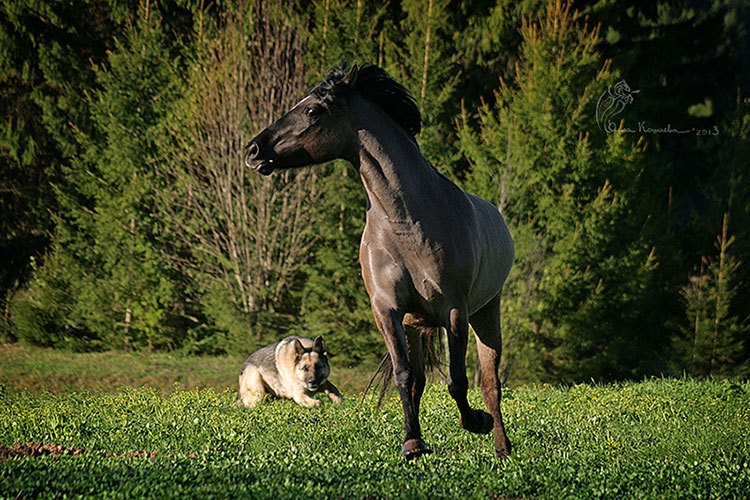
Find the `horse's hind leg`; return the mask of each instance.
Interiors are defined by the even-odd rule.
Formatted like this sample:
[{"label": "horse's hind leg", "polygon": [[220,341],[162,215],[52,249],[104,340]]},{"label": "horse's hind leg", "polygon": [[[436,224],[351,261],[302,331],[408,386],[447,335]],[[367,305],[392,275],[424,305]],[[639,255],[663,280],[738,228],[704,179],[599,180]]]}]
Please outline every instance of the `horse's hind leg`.
[{"label": "horse's hind leg", "polygon": [[508,457],[511,452],[511,445],[504,428],[501,411],[501,387],[498,375],[498,370],[502,347],[502,341],[500,321],[500,297],[499,295],[471,317],[470,321],[475,331],[481,374],[481,390],[486,405],[494,421],[493,429],[496,455],[500,458]]},{"label": "horse's hind leg", "polygon": [[491,416],[483,411],[472,409],[469,405],[467,398],[468,380],[466,373],[465,359],[467,347],[468,333],[468,319],[466,313],[455,308],[450,311],[450,321],[448,326],[449,366],[448,388],[449,392],[457,404],[461,417],[461,424],[464,429],[476,433],[489,433],[493,426],[493,420]]},{"label": "horse's hind leg", "polygon": [[384,339],[393,367],[393,376],[401,398],[404,415],[404,426],[405,436],[401,454],[410,460],[430,451],[421,438],[421,430],[418,417],[418,407],[412,393],[415,381],[414,372],[409,361],[409,356],[405,333],[402,323],[403,315],[391,308],[381,307],[373,299],[373,311],[376,323]]}]

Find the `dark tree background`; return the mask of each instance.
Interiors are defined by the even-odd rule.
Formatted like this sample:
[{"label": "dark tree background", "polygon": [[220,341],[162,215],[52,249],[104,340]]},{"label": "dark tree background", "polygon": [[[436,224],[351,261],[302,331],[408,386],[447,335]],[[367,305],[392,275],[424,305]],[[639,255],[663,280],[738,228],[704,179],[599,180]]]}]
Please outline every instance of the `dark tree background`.
[{"label": "dark tree background", "polygon": [[[461,186],[495,203],[510,222],[518,254],[503,300],[504,351],[502,373],[511,382],[627,379],[653,374],[739,376],[750,375],[750,197],[750,72],[749,3],[742,1],[486,1],[406,0],[386,3],[361,0],[305,2],[169,0],[7,1],[0,7],[0,339],[76,349],[174,349],[202,353],[244,353],[289,334],[323,335],[342,363],[370,367],[382,350],[359,272],[357,253],[366,202],[355,170],[341,161],[268,179],[246,174],[240,155],[244,142],[289,107],[332,66],[344,60],[378,63],[409,88],[422,108],[424,128],[418,139],[427,159]],[[633,99],[613,118],[614,132],[597,122],[597,105],[624,80]]]}]

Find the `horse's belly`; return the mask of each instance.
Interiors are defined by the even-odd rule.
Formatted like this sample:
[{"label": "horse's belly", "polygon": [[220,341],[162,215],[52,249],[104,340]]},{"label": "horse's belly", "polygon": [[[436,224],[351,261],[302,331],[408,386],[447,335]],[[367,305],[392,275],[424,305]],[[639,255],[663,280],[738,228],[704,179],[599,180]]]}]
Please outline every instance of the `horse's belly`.
[{"label": "horse's belly", "polygon": [[427,315],[416,313],[406,313],[403,320],[403,324],[413,327],[430,327],[432,328],[445,326],[444,323],[439,321],[431,315]]},{"label": "horse's belly", "polygon": [[482,308],[500,293],[508,276],[512,262],[512,253],[509,259],[498,259],[479,267],[471,286],[467,299],[467,306],[470,315]]},{"label": "horse's belly", "polygon": [[[482,201],[482,217],[474,217],[486,220],[484,225],[472,224],[455,231],[426,231],[420,222],[409,224],[390,223],[385,230],[377,225],[366,225],[360,250],[360,258],[366,286],[371,298],[374,293],[393,293],[393,304],[403,304],[414,317],[410,320],[416,325],[444,324],[452,308],[465,306],[470,314],[484,306],[500,292],[513,260],[513,243],[507,228],[499,213],[492,205]],[[440,238],[428,236],[436,233]]]}]

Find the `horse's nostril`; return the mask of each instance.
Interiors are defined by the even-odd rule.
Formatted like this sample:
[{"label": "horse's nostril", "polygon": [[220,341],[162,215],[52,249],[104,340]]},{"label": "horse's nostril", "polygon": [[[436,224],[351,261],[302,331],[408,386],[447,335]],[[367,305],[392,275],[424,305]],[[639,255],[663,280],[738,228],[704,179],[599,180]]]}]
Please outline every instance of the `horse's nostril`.
[{"label": "horse's nostril", "polygon": [[246,157],[246,158],[250,160],[254,160],[258,157],[259,153],[259,147],[257,143],[253,142],[247,146]]}]

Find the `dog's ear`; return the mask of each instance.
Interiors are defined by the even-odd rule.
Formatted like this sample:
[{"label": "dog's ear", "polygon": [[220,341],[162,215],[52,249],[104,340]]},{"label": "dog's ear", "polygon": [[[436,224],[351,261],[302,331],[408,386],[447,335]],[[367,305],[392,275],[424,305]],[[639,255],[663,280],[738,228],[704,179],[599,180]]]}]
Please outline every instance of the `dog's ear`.
[{"label": "dog's ear", "polygon": [[314,340],[313,350],[318,353],[322,355],[327,355],[326,347],[323,338],[319,334]]},{"label": "dog's ear", "polygon": [[294,343],[295,357],[298,361],[300,359],[305,350],[299,339],[294,339]]}]

